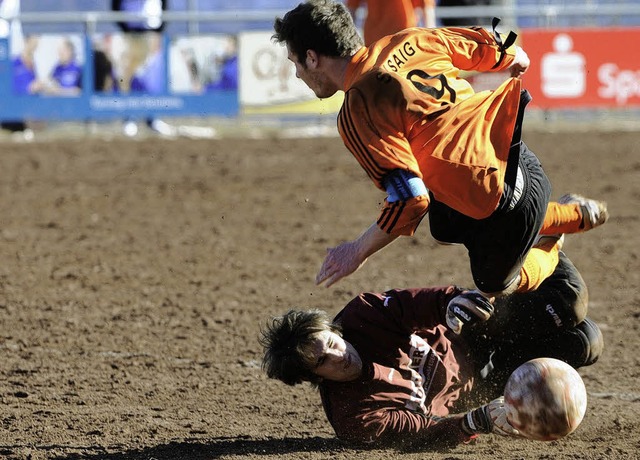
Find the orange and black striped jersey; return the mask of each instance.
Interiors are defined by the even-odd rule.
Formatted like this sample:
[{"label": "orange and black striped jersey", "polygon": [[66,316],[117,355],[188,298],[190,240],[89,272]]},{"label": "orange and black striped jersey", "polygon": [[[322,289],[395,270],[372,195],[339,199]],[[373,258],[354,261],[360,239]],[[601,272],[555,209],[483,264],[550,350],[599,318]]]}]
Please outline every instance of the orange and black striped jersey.
[{"label": "orange and black striped jersey", "polygon": [[[507,69],[513,62],[517,47],[503,44],[501,38],[482,28],[446,28],[434,29],[412,28],[384,38],[358,51],[353,57],[346,71],[344,87],[345,99],[338,117],[338,129],[345,144],[379,189],[385,190],[384,180],[392,171],[405,170],[420,178],[436,199],[466,215],[478,219],[489,217],[498,207],[503,190],[506,165],[518,109],[521,86],[520,79],[509,78],[496,90],[475,93],[469,82],[459,76],[460,71],[497,71]],[[426,193],[406,200],[386,201],[378,223],[380,228],[390,234],[412,235],[428,210],[429,198]]]}]

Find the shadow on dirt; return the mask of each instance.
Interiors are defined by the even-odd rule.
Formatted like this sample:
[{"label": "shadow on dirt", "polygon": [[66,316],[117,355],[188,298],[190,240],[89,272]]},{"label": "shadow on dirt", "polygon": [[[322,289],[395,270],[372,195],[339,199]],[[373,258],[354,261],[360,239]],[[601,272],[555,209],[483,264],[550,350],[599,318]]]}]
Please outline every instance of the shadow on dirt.
[{"label": "shadow on dirt", "polygon": [[164,445],[137,450],[130,450],[117,453],[109,453],[95,447],[82,449],[85,453],[53,457],[52,460],[157,460],[205,460],[221,458],[228,456],[261,455],[267,456],[274,455],[294,454],[302,452],[324,452],[328,454],[343,451],[344,446],[338,439],[314,437],[308,438],[258,439],[248,437],[223,437],[214,438],[207,442],[177,442]]}]

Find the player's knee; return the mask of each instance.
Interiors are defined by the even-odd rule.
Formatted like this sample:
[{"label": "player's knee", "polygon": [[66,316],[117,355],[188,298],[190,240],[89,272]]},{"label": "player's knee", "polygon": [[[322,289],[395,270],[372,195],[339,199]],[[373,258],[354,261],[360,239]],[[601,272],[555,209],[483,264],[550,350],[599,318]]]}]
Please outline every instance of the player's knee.
[{"label": "player's knee", "polygon": [[586,317],[588,309],[588,290],[585,283],[574,286],[572,298],[572,309],[575,316],[576,325],[584,321]]},{"label": "player's knee", "polygon": [[548,337],[542,344],[542,349],[546,356],[560,359],[566,362],[576,369],[582,367],[594,364],[600,357],[603,351],[604,346],[604,342],[602,334],[597,324],[588,318],[587,318],[575,327],[566,330],[559,334],[554,334]]},{"label": "player's knee", "polygon": [[575,267],[564,253],[560,253],[560,259],[555,273],[545,281],[540,289],[550,294],[551,301],[550,302],[557,311],[561,318],[565,327],[574,327],[585,319],[587,315],[589,298],[587,285],[582,277]]},{"label": "player's knee", "polygon": [[479,278],[474,275],[474,281],[479,291],[487,298],[496,297],[503,297],[512,294],[517,290],[520,280],[520,276],[517,275],[509,281],[506,281],[502,279],[498,280],[496,279],[490,280],[486,278]]},{"label": "player's knee", "polygon": [[604,348],[604,341],[602,333],[599,327],[595,322],[588,318],[585,318],[575,329],[577,334],[581,335],[585,343],[585,351],[584,358],[581,365],[575,367],[588,366],[596,362],[600,357]]},{"label": "player's knee", "polygon": [[561,329],[572,328],[585,320],[587,314],[589,297],[587,287],[581,277],[576,276],[571,278],[565,278],[557,279],[553,277],[545,281],[537,291],[544,294],[543,298],[545,306],[545,312],[549,315],[556,326]]},{"label": "player's knee", "polygon": [[556,303],[558,312],[562,319],[564,324],[568,327],[573,327],[583,322],[587,316],[589,295],[587,287],[584,282],[571,282],[566,284],[565,289],[560,291],[559,302]]}]

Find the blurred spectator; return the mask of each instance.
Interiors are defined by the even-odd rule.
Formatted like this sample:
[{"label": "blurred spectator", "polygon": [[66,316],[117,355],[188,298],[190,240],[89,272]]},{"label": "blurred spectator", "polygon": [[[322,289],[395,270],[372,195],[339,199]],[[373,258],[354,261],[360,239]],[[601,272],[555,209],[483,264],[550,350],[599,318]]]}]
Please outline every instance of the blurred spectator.
[{"label": "blurred spectator", "polygon": [[136,70],[131,80],[130,87],[130,92],[142,92],[150,94],[162,94],[165,90],[165,80],[166,68],[162,44],[162,35],[158,33],[147,33],[148,55],[144,62]]},{"label": "blurred spectator", "polygon": [[35,68],[34,55],[39,43],[39,37],[35,35],[25,37],[22,52],[14,59],[12,64],[13,68],[13,89],[16,94],[24,95],[35,94],[41,92],[44,86],[42,81],[38,80],[36,75]]},{"label": "blurred spectator", "polygon": [[107,54],[103,50],[97,49],[93,49],[94,75],[94,90],[97,92],[112,92],[117,91],[117,81],[114,75],[113,65]]},{"label": "blurred spectator", "polygon": [[[491,24],[491,17],[487,16],[472,16],[468,17],[441,17],[440,21],[443,27],[456,27],[479,26],[487,26]],[[470,6],[486,6],[492,4],[492,0],[439,0],[439,6],[447,7]]]},{"label": "blurred spectator", "polygon": [[50,87],[46,90],[57,95],[63,95],[70,96],[77,95],[81,92],[82,86],[82,67],[77,63],[75,46],[69,38],[63,38],[58,49],[58,63],[54,68],[51,77]]},{"label": "blurred spectator", "polygon": [[[20,15],[20,0],[0,0],[0,15],[3,19],[0,22],[2,37],[8,37],[14,46],[23,42],[23,38],[21,21],[13,19]],[[0,128],[15,132],[25,133],[25,137],[33,137],[33,132],[27,126],[25,122],[21,120],[5,120],[0,123]],[[33,74],[35,79],[35,72]]]},{"label": "blurred spectator", "polygon": [[180,49],[180,56],[182,59],[187,72],[189,84],[188,86],[188,90],[195,93],[199,93],[202,92],[203,87],[201,79],[201,72],[196,57],[195,50],[191,47],[187,48]]},{"label": "blurred spectator", "polygon": [[219,75],[216,80],[210,82],[205,85],[205,91],[220,90],[236,90],[238,87],[238,66],[237,43],[237,38],[234,36],[228,36],[225,49],[221,55],[215,57],[216,61],[216,66],[219,70]]},{"label": "blurred spectator", "polygon": [[404,29],[421,25],[427,27],[435,27],[435,0],[346,0],[346,5],[355,20],[359,8],[366,6],[366,14],[363,27],[364,42],[368,45],[384,36],[390,35]]},{"label": "blurred spectator", "polygon": [[[164,23],[161,16],[163,11],[167,8],[166,0],[112,0],[111,6],[113,11],[143,13],[147,19],[143,21],[122,21],[117,23],[122,31],[131,33],[152,32],[161,32],[164,28]],[[144,65],[138,69],[131,80],[130,90],[155,94],[164,92],[166,69],[162,47],[162,36],[158,33],[153,35],[149,42],[150,48],[150,54]],[[166,123],[153,117],[147,117],[145,121],[148,127],[161,134],[174,137],[176,129]],[[138,132],[137,124],[132,120],[128,120],[124,126],[124,133],[129,136],[135,136]]]},{"label": "blurred spectator", "polygon": [[112,47],[113,37],[111,34],[105,34],[102,38],[95,37],[93,43],[94,85],[95,92],[119,92],[120,87],[115,67],[113,63]]},{"label": "blurred spectator", "polygon": [[5,38],[11,38],[13,41],[17,39],[22,40],[22,32],[21,21],[13,19],[20,15],[20,0],[0,0],[0,37]]}]

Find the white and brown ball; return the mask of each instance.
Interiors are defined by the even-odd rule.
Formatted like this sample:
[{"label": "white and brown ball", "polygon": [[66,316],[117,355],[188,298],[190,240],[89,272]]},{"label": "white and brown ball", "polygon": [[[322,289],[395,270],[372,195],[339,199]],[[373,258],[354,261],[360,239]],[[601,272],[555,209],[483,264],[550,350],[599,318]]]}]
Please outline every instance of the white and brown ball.
[{"label": "white and brown ball", "polygon": [[507,419],[511,425],[527,438],[542,441],[549,441],[561,438],[571,433],[579,426],[586,412],[587,396],[585,385],[577,371],[565,362],[551,358],[538,358],[524,363],[513,372],[506,384],[504,394]]}]

